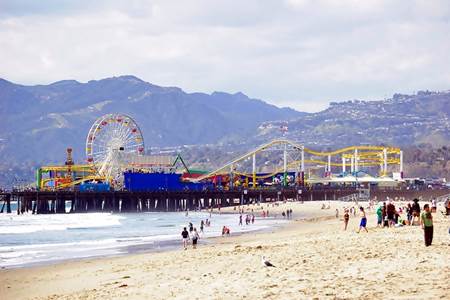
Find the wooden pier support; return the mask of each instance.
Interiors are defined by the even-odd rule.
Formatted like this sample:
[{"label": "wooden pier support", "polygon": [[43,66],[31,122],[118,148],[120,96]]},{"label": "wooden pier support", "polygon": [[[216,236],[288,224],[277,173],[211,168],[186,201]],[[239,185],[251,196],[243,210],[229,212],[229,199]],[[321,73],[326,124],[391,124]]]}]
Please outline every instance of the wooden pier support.
[{"label": "wooden pier support", "polygon": [[214,208],[253,203],[281,200],[288,200],[293,201],[297,199],[306,200],[313,200],[334,199],[356,193],[356,188],[315,190],[303,189],[300,197],[297,189],[285,189],[280,190],[270,189],[255,189],[225,191],[170,191],[135,192],[121,191],[104,192],[56,191],[31,191],[0,193],[0,203],[3,208],[2,212],[11,212],[11,201],[17,201],[17,213],[24,213],[30,211],[36,214],[60,213],[66,213],[66,205],[71,208],[67,211],[71,213],[102,212],[122,213],[129,212],[152,212],[181,211]]}]

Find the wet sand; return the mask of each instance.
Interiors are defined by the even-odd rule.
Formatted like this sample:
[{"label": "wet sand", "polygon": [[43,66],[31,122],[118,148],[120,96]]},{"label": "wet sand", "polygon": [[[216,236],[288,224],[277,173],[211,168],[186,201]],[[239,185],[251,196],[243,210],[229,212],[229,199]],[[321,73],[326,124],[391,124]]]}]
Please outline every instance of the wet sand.
[{"label": "wet sand", "polygon": [[[376,228],[376,218],[372,212],[368,214],[368,232],[356,233],[360,218],[351,216],[348,230],[343,232],[342,207],[354,204],[338,202],[330,202],[330,209],[321,210],[322,202],[281,204],[277,207],[269,207],[270,214],[280,216],[280,211],[292,206],[294,213],[293,223],[274,230],[213,239],[214,243],[202,244],[195,250],[173,250],[161,253],[149,253],[60,263],[55,265],[0,271],[0,299],[309,299],[313,298],[326,299],[450,299],[450,237],[448,231],[450,220],[445,218],[439,213],[434,214],[435,224],[433,245],[429,248],[424,246],[422,229],[417,225],[386,229]],[[277,268],[262,267],[261,255],[266,256]],[[309,220],[296,220],[296,211],[308,214]],[[335,218],[335,208],[340,209],[340,218]],[[225,208],[222,212],[234,210]]]}]

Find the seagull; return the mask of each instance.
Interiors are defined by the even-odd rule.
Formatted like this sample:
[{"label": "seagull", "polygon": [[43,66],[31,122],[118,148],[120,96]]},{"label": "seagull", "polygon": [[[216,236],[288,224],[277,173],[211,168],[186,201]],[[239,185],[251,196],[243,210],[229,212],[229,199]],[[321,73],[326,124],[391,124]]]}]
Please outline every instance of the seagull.
[{"label": "seagull", "polygon": [[262,256],[262,264],[266,267],[275,267],[272,263],[267,260],[266,260],[265,256]]}]

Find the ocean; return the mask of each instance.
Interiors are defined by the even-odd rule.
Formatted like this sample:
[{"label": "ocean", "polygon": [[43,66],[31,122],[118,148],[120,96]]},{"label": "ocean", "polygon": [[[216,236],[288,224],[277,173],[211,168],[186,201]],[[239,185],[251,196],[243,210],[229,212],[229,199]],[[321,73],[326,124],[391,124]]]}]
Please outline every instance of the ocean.
[{"label": "ocean", "polygon": [[0,268],[14,268],[50,264],[60,261],[94,257],[113,256],[139,252],[154,251],[161,251],[181,246],[181,232],[183,228],[192,222],[199,232],[201,220],[211,219],[211,227],[205,227],[204,232],[201,236],[200,244],[207,242],[201,238],[220,236],[224,225],[230,228],[232,235],[251,231],[262,230],[282,225],[288,221],[282,219],[268,218],[261,218],[257,215],[255,224],[238,226],[239,216],[231,214],[210,214],[206,212],[189,212],[187,217],[184,212],[157,212],[120,214],[102,213],[34,215],[30,214],[18,215],[13,210],[13,214],[0,213]]}]

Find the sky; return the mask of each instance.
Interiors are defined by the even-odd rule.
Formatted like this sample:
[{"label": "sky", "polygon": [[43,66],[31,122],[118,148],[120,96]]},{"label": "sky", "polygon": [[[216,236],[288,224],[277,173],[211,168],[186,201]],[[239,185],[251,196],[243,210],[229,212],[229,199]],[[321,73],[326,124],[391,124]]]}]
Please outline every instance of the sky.
[{"label": "sky", "polygon": [[209,0],[178,1],[102,0],[93,1],[77,0],[0,0],[0,77],[19,84],[46,84],[65,79],[74,79],[82,82],[120,75],[134,75],[151,83],[164,86],[177,86],[188,92],[205,92],[222,91],[232,93],[240,91],[252,98],[257,98],[279,106],[289,106],[302,111],[315,112],[327,107],[329,102],[357,99],[374,100],[389,98],[395,93],[414,93],[420,90],[450,90],[450,1],[342,0],[217,1]]}]

